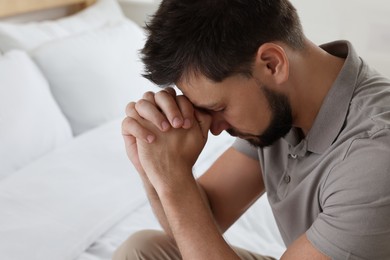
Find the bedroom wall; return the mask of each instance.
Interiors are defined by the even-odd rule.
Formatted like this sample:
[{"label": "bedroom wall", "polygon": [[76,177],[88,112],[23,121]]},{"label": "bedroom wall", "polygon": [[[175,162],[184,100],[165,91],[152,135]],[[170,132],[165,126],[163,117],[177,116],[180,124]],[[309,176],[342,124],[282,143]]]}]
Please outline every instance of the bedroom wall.
[{"label": "bedroom wall", "polygon": [[332,0],[325,1],[317,0],[291,0],[296,7],[300,16],[306,35],[317,44],[339,39],[346,39],[352,42],[359,55],[382,73],[390,77],[390,21],[389,17],[390,11],[390,2],[386,0],[375,0],[371,1],[361,0],[342,0],[344,1]]},{"label": "bedroom wall", "polygon": [[[364,0],[330,0],[326,1],[320,0],[291,0],[299,12],[306,35],[317,44],[339,39],[347,39],[353,43],[359,54],[382,73],[390,77],[390,20],[388,16],[390,13],[390,1],[386,0],[374,0],[370,1]],[[118,0],[125,14],[142,27],[152,14],[156,11],[161,0]],[[64,11],[59,9],[47,12],[35,13],[25,16],[2,20],[21,21],[37,20],[60,17],[63,16]]]}]

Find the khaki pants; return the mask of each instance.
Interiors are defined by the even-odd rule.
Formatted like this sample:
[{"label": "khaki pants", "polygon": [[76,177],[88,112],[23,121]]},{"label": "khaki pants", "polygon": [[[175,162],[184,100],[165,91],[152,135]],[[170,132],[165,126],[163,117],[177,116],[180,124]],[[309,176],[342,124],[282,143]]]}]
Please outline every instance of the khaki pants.
[{"label": "khaki pants", "polygon": [[[181,255],[175,243],[170,238],[166,236],[164,232],[151,230],[144,230],[146,231],[141,231],[134,234],[118,248],[113,257],[113,260],[131,260],[135,259],[142,260],[181,260]],[[273,258],[259,255],[237,247],[232,247],[236,253],[240,256],[241,259],[247,260],[276,260]]]}]

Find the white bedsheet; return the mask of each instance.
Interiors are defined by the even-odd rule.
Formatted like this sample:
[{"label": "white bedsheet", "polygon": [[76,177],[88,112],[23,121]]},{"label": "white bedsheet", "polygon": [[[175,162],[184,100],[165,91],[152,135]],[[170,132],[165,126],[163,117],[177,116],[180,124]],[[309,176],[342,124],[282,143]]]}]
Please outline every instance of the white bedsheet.
[{"label": "white bedsheet", "polygon": [[[281,238],[272,214],[266,195],[261,198],[226,232],[225,237],[227,241],[233,245],[245,248],[254,252],[279,258],[286,249]],[[110,260],[113,252],[128,236],[137,231],[145,229],[151,229],[162,230],[153,214],[152,210],[145,196],[142,204],[123,219],[96,241],[83,253],[75,260]],[[224,133],[217,137],[209,135],[209,140],[204,150],[200,156],[194,168],[194,173],[198,176],[204,172],[214,161],[219,155],[231,145],[234,140],[228,134]]]},{"label": "white bedsheet", "polygon": [[[140,179],[126,156],[120,129],[121,118],[79,136],[68,144],[47,155],[0,182],[0,260],[72,260],[110,260],[112,252],[132,233],[141,229],[160,228],[150,209]],[[265,197],[260,200],[226,234],[227,240],[233,244],[259,252],[279,257],[283,249],[281,241]],[[196,175],[200,174],[233,142],[233,138],[226,134],[217,137],[210,136],[210,140],[194,168]]]},{"label": "white bedsheet", "polygon": [[[245,215],[241,218],[226,232],[225,237],[230,244],[244,248],[260,254],[272,256],[279,259],[285,249],[273,218],[271,214],[267,198],[263,197],[248,210]],[[75,260],[110,260],[113,252],[123,241],[133,233],[140,230],[149,229],[162,230],[159,225],[146,198],[144,203],[139,207],[129,214],[101,237]]]},{"label": "white bedsheet", "polygon": [[0,182],[0,260],[23,260],[27,259],[48,260],[66,260],[73,259],[78,256],[106,231],[127,214],[139,206],[143,201],[143,193],[142,186],[137,175],[130,172],[135,171],[126,158],[120,131],[120,119],[103,126],[77,138],[72,142],[51,153],[32,164]]}]

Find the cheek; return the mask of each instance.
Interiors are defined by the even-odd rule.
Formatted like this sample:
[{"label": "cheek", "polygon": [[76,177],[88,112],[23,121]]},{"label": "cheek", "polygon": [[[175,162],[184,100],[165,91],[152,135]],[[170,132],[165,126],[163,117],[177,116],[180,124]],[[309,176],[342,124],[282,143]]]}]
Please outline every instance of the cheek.
[{"label": "cheek", "polygon": [[234,127],[234,128],[243,132],[250,133],[256,135],[262,134],[268,126],[271,120],[271,114],[269,109],[267,105],[261,106],[259,102],[251,106],[249,106],[246,104],[239,106],[237,110],[230,112],[232,113],[227,113],[226,117],[226,121]]}]

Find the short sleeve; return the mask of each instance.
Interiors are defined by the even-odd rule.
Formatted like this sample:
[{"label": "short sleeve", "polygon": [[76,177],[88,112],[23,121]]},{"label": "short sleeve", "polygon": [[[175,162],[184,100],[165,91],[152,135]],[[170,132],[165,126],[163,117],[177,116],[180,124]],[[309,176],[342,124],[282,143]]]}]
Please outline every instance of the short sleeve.
[{"label": "short sleeve", "polygon": [[238,151],[256,160],[259,160],[258,154],[258,150],[247,141],[243,139],[239,138],[236,138],[236,139],[232,146],[234,148]]},{"label": "short sleeve", "polygon": [[390,238],[390,134],[388,128],[378,133],[375,138],[359,139],[354,141],[350,147],[346,157],[330,173],[320,192],[320,203],[323,210],[306,233],[309,240],[316,248],[333,259],[390,259],[390,248],[389,244]]}]

